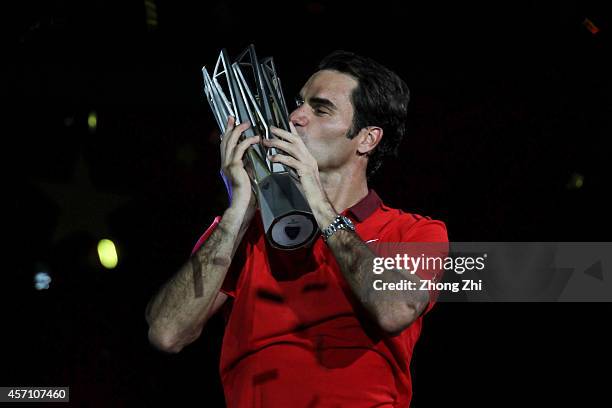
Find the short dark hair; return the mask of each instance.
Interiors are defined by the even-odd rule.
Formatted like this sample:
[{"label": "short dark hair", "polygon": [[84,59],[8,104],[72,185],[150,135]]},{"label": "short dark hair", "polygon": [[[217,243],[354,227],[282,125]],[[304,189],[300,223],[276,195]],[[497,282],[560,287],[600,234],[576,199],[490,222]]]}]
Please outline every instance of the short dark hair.
[{"label": "short dark hair", "polygon": [[360,130],[368,126],[376,126],[383,129],[383,137],[380,143],[370,154],[367,171],[368,177],[375,173],[381,165],[384,157],[389,156],[396,156],[401,141],[406,133],[407,123],[407,106],[410,99],[410,92],[408,86],[398,75],[379,63],[369,58],[350,52],[340,50],[332,52],[319,63],[318,70],[334,70],[354,77],[359,82],[351,96],[354,111],[353,124],[347,136],[351,139],[357,135]]}]

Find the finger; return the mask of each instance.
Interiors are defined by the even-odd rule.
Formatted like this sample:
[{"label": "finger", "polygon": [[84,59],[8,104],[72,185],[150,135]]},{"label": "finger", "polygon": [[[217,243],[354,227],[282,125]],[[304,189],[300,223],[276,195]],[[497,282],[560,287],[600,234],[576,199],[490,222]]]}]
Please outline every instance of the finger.
[{"label": "finger", "polygon": [[227,145],[227,141],[229,134],[233,131],[235,122],[235,118],[233,116],[229,116],[226,125],[225,131],[221,137],[221,139],[220,148],[221,152],[225,152],[225,146]]},{"label": "finger", "polygon": [[245,122],[235,127],[231,133],[228,138],[227,144],[225,148],[225,156],[226,160],[232,160],[233,152],[236,147],[238,140],[242,133],[250,127],[250,122]]},{"label": "finger", "polygon": [[271,126],[270,129],[271,133],[281,138],[294,143],[302,139],[297,135],[295,135],[282,129],[275,127]]},{"label": "finger", "polygon": [[290,121],[289,120],[289,125],[291,133],[299,137],[299,135],[296,128],[295,128],[294,124]]},{"label": "finger", "polygon": [[235,118],[232,116],[228,116],[228,120],[226,124],[225,130],[222,136],[222,141],[226,139],[225,135],[226,136],[229,135],[234,128],[235,124]]},{"label": "finger", "polygon": [[259,136],[255,136],[251,137],[248,137],[237,145],[234,152],[233,163],[242,162],[245,151],[252,145],[257,143],[261,140]]},{"label": "finger", "polygon": [[273,162],[276,162],[284,164],[292,168],[297,171],[299,175],[300,173],[301,163],[297,160],[291,156],[285,155],[278,154],[274,155],[268,156],[269,160]]},{"label": "finger", "polygon": [[281,150],[290,155],[297,158],[298,151],[293,144],[287,142],[280,139],[264,139],[263,142],[264,146],[269,147],[274,147]]},{"label": "finger", "polygon": [[233,128],[235,124],[235,117],[229,114],[226,126],[226,132],[225,132],[226,134],[228,130]]}]

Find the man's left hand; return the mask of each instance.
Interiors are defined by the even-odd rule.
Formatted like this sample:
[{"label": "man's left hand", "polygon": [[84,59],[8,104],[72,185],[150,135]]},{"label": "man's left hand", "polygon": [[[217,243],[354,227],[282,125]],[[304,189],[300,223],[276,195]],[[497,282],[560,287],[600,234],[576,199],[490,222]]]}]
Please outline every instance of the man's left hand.
[{"label": "man's left hand", "polygon": [[290,122],[290,132],[271,126],[270,131],[278,138],[262,139],[262,144],[266,147],[274,147],[286,153],[268,156],[271,161],[281,163],[294,169],[299,177],[305,197],[312,209],[320,208],[330,204],[320,181],[319,172],[317,162],[308,149],[299,135],[294,125]]}]

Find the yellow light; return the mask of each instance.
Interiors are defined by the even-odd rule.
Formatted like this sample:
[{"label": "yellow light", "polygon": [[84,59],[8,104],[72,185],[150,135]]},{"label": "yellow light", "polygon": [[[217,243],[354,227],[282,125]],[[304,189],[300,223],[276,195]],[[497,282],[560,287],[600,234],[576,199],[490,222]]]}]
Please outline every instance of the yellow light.
[{"label": "yellow light", "polygon": [[88,124],[90,131],[95,131],[97,126],[97,115],[95,111],[93,111],[89,113],[88,118]]},{"label": "yellow light", "polygon": [[99,241],[97,248],[100,261],[103,266],[108,269],[112,269],[116,267],[118,262],[118,257],[114,243],[108,239],[103,239]]},{"label": "yellow light", "polygon": [[571,175],[566,187],[571,190],[576,190],[582,188],[584,185],[584,177],[582,174],[576,173],[571,174]]},{"label": "yellow light", "polygon": [[576,189],[577,188],[581,188],[583,185],[583,179],[582,177],[578,177],[575,182]]}]

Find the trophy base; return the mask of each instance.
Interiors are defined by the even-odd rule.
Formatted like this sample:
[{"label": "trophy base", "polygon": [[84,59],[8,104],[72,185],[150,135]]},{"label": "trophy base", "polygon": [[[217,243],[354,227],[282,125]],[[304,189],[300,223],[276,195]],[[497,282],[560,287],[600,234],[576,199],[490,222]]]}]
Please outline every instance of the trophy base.
[{"label": "trophy base", "polygon": [[272,246],[279,249],[288,250],[296,249],[306,246],[312,242],[318,231],[317,223],[308,204],[289,173],[271,173],[259,182],[255,187],[257,197],[266,236]]}]

